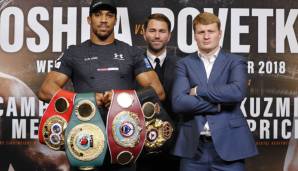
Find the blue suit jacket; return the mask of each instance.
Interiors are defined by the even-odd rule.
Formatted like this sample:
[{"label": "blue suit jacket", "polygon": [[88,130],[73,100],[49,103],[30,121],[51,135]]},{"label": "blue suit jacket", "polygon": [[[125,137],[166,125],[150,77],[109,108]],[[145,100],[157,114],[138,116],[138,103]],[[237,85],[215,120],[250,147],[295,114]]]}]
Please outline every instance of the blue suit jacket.
[{"label": "blue suit jacket", "polygon": [[[246,121],[240,109],[240,105],[247,92],[247,62],[242,57],[227,53],[222,50],[218,54],[213,67],[208,81],[203,63],[196,52],[178,61],[176,68],[176,77],[174,84],[172,95],[172,104],[174,112],[182,114],[183,120],[179,127],[179,132],[174,152],[174,154],[182,157],[191,158],[195,155],[199,142],[199,137],[206,121],[208,121],[214,145],[217,152],[223,160],[230,161],[241,159],[256,155],[258,152],[252,135],[249,129]],[[197,86],[197,96],[189,96],[190,88]],[[221,104],[221,109],[218,108],[218,104]]]}]

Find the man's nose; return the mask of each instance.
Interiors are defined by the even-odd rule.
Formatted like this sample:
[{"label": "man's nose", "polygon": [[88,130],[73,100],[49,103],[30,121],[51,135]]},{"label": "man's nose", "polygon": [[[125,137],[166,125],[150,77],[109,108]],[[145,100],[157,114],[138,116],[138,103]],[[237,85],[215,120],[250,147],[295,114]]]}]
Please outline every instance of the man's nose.
[{"label": "man's nose", "polygon": [[159,32],[155,32],[155,38],[159,38],[160,37],[160,33]]},{"label": "man's nose", "polygon": [[101,20],[99,21],[103,22],[107,22],[107,16],[103,15],[102,17],[101,15]]},{"label": "man's nose", "polygon": [[204,33],[204,39],[209,39],[210,38],[210,34],[208,33]]}]

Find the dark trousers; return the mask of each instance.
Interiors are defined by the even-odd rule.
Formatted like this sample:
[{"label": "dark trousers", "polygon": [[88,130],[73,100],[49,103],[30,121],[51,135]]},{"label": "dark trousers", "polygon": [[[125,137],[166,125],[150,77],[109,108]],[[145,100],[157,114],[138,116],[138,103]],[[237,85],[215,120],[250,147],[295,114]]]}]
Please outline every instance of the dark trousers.
[{"label": "dark trousers", "polygon": [[201,136],[199,145],[197,149],[197,152],[194,158],[188,159],[190,158],[182,158],[180,162],[180,171],[245,171],[245,169],[244,160],[230,161],[225,161],[221,159],[216,151],[211,138],[207,137]]},{"label": "dark trousers", "polygon": [[162,153],[158,154],[155,154],[149,155],[145,157],[139,158],[137,162],[137,171],[179,171],[179,158],[166,153]]}]

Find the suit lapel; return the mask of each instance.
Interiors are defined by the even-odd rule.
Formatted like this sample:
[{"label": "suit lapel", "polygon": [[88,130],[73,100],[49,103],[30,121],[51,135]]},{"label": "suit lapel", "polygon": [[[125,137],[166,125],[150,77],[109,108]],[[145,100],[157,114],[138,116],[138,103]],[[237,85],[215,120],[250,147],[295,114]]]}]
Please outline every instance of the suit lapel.
[{"label": "suit lapel", "polygon": [[163,74],[163,75],[167,75],[168,68],[169,66],[168,65],[169,61],[168,57],[169,58],[167,55],[164,61],[162,66]]},{"label": "suit lapel", "polygon": [[[167,64],[167,57],[166,57],[164,62],[163,63],[161,67],[162,67],[162,71],[161,75],[162,73],[162,78],[159,78],[159,79],[163,86],[164,86],[166,79],[165,81],[165,76],[167,73],[166,74]],[[146,57],[152,69],[155,70],[153,67],[153,66],[150,61],[149,56],[148,58],[146,51],[144,54]]]},{"label": "suit lapel", "polygon": [[168,74],[169,67],[171,67],[169,64],[169,59],[168,58],[170,57],[166,56],[165,60],[162,66],[162,70],[163,72],[162,71],[163,77],[164,81],[163,79],[164,88],[165,87],[169,86],[167,84],[168,80],[167,82],[168,79],[167,78],[171,76],[169,72]]},{"label": "suit lapel", "polygon": [[165,60],[162,67],[163,71],[163,75],[164,83],[163,81],[165,89],[169,89],[165,91],[171,91],[170,87],[172,87],[173,81],[175,76],[176,60],[174,56],[167,56],[165,59]]},{"label": "suit lapel", "polygon": [[225,60],[226,56],[223,50],[220,50],[220,51],[215,61],[210,74],[208,82],[212,83],[214,81],[222,74],[222,71],[225,67],[225,63],[226,65],[227,60]]},{"label": "suit lapel", "polygon": [[191,64],[189,65],[193,66],[192,71],[195,71],[196,75],[198,75],[199,79],[201,83],[202,84],[206,84],[207,82],[207,77],[204,65],[202,61],[199,57],[197,53],[197,51],[192,57],[193,60]]}]

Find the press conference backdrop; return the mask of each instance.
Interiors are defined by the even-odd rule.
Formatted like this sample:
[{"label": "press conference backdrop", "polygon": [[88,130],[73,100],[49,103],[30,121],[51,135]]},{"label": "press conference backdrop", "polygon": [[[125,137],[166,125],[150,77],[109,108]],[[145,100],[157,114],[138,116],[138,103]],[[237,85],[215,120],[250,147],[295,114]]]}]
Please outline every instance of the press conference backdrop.
[{"label": "press conference backdrop", "polygon": [[[120,40],[141,48],[147,47],[142,37],[144,20],[152,13],[162,13],[169,17],[172,25],[172,37],[168,47],[168,53],[183,57],[187,54],[196,51],[196,43],[193,38],[192,19],[199,13],[205,11],[216,13],[221,20],[223,33],[221,42],[222,48],[230,52],[241,54],[248,59],[249,89],[248,96],[243,102],[241,108],[245,116],[257,142],[260,154],[256,157],[246,160],[247,170],[254,171],[281,171],[291,161],[298,160],[295,156],[295,140],[298,136],[297,128],[298,104],[298,61],[297,57],[298,49],[297,37],[298,29],[297,21],[298,11],[298,0],[252,0],[248,1],[226,0],[119,0],[118,4],[117,23],[115,27],[116,37]],[[68,171],[69,167],[63,152],[54,152],[39,144],[37,138],[37,132],[40,119],[47,104],[37,99],[35,94],[47,73],[53,68],[55,62],[68,46],[82,42],[89,38],[90,28],[85,17],[89,16],[89,0],[0,0],[0,170],[22,170],[26,168],[30,170],[53,170],[57,168]],[[44,160],[48,164],[41,164]]]}]

